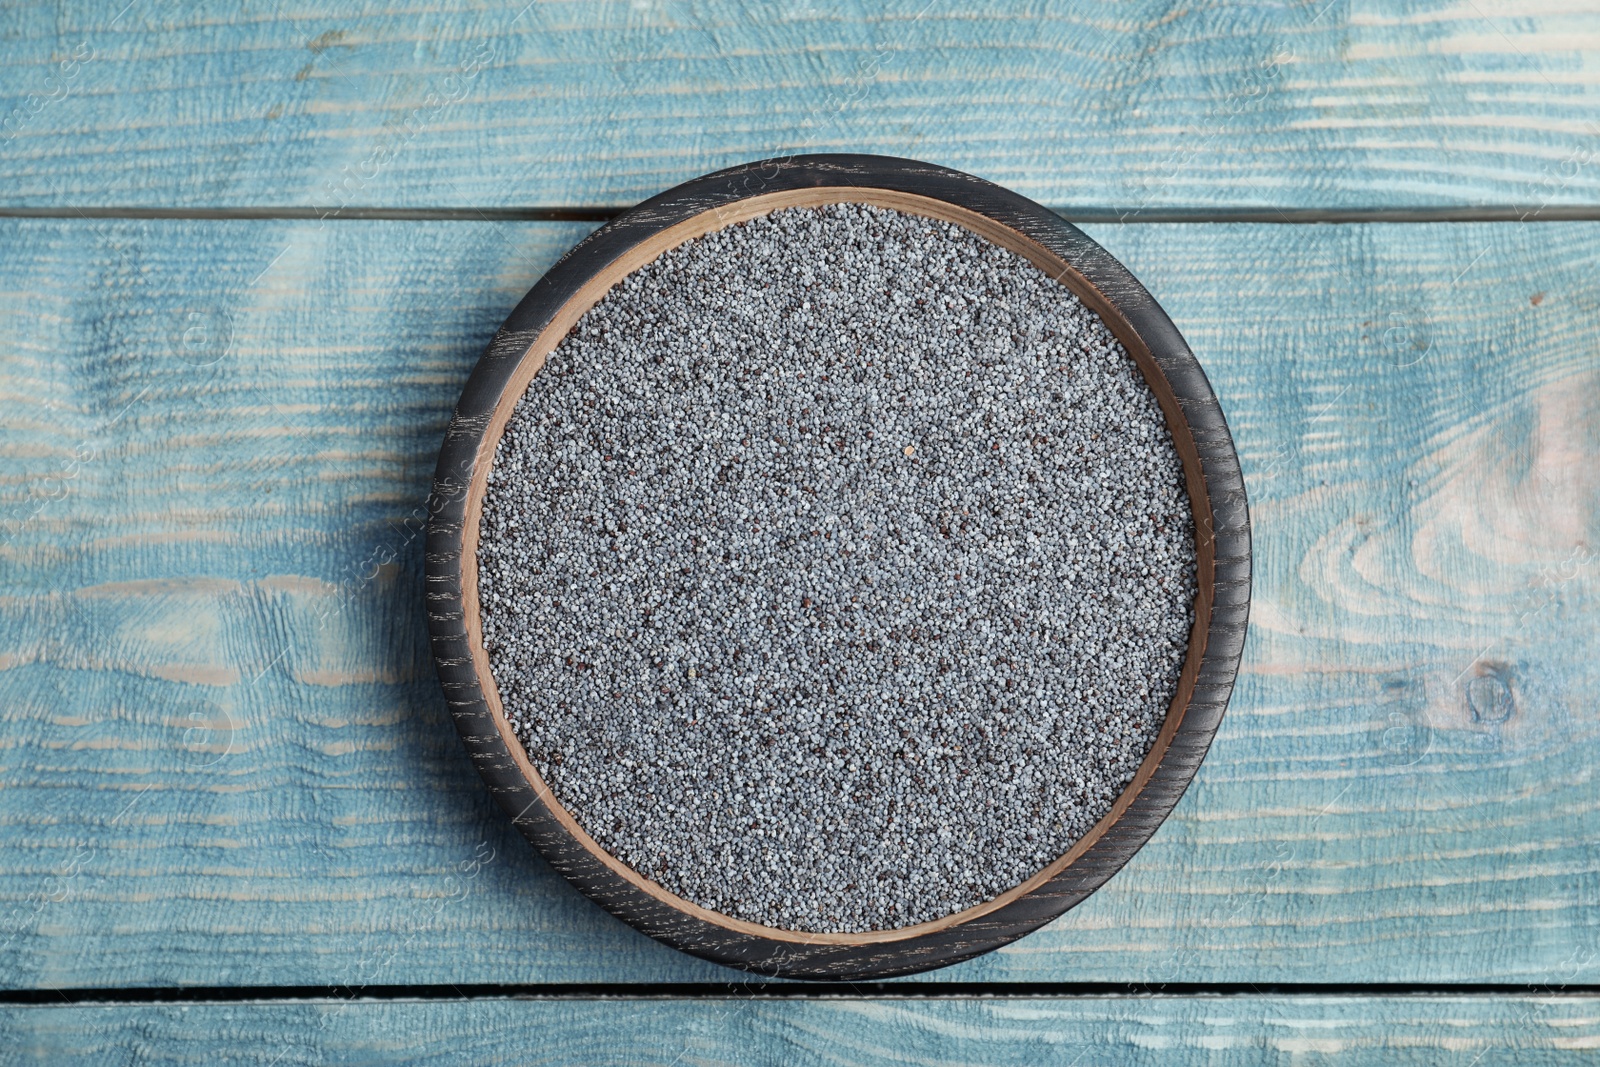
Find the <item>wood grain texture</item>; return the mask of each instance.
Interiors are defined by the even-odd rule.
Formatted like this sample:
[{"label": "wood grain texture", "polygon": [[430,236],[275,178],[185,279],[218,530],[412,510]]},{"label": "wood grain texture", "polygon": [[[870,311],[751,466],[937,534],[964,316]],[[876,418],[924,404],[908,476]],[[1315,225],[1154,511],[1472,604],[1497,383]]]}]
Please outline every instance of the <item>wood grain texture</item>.
[{"label": "wood grain texture", "polygon": [[762,1065],[777,1067],[857,1067],[861,1065],[1186,1065],[1396,1065],[1454,1063],[1499,1067],[1592,1063],[1600,1041],[1600,1003],[1591,997],[1377,997],[1242,996],[1221,998],[1089,998],[1068,1000],[572,1001],[373,1002],[319,1001],[299,1003],[45,1007],[0,1009],[0,1064],[121,1063],[296,1065],[335,1063],[351,1065],[425,1064]]},{"label": "wood grain texture", "polygon": [[1352,208],[1440,205],[1600,204],[1600,11],[1595,4],[1422,0],[1398,8],[1350,0],[1174,5],[1158,1],[1031,4],[832,0],[620,0],[395,11],[359,0],[245,2],[229,12],[136,0],[130,4],[9,11],[0,44],[0,200],[6,206],[355,206],[628,205],[703,172],[786,152],[862,151],[913,157],[975,173],[1053,206],[1127,210],[1250,206]]},{"label": "wood grain texture", "polygon": [[[459,746],[428,660],[416,529],[448,413],[482,347],[518,297],[586,229],[564,224],[8,221],[0,225],[0,574],[0,981],[14,987],[724,979],[730,973],[651,943],[589,905],[531,855],[493,806]],[[1003,951],[937,974],[966,981],[1600,981],[1600,802],[1592,756],[1600,724],[1595,550],[1600,513],[1594,224],[1530,226],[1155,226],[1086,228],[1158,296],[1204,364],[1233,428],[1253,506],[1256,570],[1251,632],[1237,691],[1209,757],[1179,807],[1126,869],[1070,915]]]}]

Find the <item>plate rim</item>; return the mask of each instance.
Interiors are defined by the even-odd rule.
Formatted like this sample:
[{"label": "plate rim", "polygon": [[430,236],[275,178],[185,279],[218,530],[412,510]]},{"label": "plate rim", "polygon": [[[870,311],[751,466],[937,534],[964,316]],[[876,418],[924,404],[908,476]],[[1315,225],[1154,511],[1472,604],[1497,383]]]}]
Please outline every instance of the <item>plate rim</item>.
[{"label": "plate rim", "polygon": [[[878,979],[948,965],[1000,947],[1055,919],[1109,880],[1155,832],[1191,782],[1221,722],[1237,673],[1248,617],[1252,539],[1242,471],[1222,411],[1201,366],[1164,310],[1123,265],[1069,222],[1033,201],[972,175],[917,161],[878,156],[829,154],[758,161],[696,178],[650,199],[600,227],[562,256],[517,305],[473,369],[445,434],[430,500],[424,592],[435,663],[452,717],[475,767],[522,834],[575,887],[629,925],[693,956],[774,976],[832,980]],[[466,571],[476,571],[465,551],[481,486],[504,418],[545,356],[567,331],[551,332],[552,322],[585,299],[579,292],[652,238],[714,212],[720,226],[767,201],[818,195],[818,190],[859,190],[862,199],[883,192],[925,198],[990,221],[1057,258],[1077,277],[1066,281],[1108,321],[1151,378],[1145,356],[1171,390],[1194,456],[1190,496],[1202,491],[1210,514],[1196,513],[1197,538],[1209,533],[1210,581],[1201,573],[1201,598],[1210,618],[1190,638],[1202,641],[1199,655],[1186,660],[1187,701],[1174,703],[1152,755],[1111,813],[1044,872],[984,905],[927,924],[864,935],[814,935],[759,927],[690,905],[606,855],[552,798],[486,691],[487,657],[469,625]],[[527,358],[542,343],[532,370]]]}]

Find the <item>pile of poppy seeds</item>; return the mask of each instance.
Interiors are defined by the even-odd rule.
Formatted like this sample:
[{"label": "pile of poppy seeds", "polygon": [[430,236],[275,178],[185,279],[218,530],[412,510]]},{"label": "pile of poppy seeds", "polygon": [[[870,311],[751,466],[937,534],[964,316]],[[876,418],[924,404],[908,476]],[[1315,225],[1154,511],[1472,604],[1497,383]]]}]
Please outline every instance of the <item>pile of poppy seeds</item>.
[{"label": "pile of poppy seeds", "polygon": [[1149,751],[1173,697],[1187,648],[1197,582],[1193,522],[1178,455],[1153,393],[1099,316],[1029,261],[952,224],[861,204],[781,210],[689,241],[625,277],[561,341],[514,410],[490,471],[478,547],[480,608],[491,670],[510,722],[555,797],[604,850],[683,899],[738,919],[801,932],[860,932],[927,922],[988,901],[1044,869],[1107,813]]}]

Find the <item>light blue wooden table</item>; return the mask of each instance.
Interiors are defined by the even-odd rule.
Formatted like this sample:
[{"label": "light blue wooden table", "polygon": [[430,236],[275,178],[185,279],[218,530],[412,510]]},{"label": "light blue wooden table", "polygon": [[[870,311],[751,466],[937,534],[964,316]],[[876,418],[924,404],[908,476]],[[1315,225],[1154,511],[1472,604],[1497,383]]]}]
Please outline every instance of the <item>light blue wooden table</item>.
[{"label": "light blue wooden table", "polygon": [[[0,1063],[993,1063],[1589,1063],[1600,1044],[1600,333],[1600,5],[1443,0],[1212,5],[670,0],[411,9],[287,0],[225,8],[118,1],[7,10],[0,31]],[[1250,640],[1234,702],[1196,783],[1153,841],[1092,900],[1006,951],[879,989],[768,992],[640,937],[576,895],[511,832],[462,754],[436,687],[422,619],[417,515],[451,406],[483,345],[523,291],[601,217],[691,176],[750,158],[829,149],[906,155],[975,172],[1061,209],[1130,266],[1166,307],[1204,363],[1233,427],[1252,499],[1257,573]]]}]

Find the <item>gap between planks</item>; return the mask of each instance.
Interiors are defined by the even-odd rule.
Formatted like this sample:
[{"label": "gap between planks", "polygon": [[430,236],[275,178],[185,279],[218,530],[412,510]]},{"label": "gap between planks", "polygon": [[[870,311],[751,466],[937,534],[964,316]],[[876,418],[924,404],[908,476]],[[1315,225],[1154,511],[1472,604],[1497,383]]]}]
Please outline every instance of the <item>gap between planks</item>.
[{"label": "gap between planks", "polygon": [[[1049,209],[1073,223],[1227,224],[1231,223],[1328,224],[1379,223],[1600,222],[1600,205],[1572,205],[1528,206],[1501,205],[1469,207],[1336,209],[1298,209],[1267,207],[1231,209],[1178,208],[1142,209],[1058,206]],[[550,206],[462,208],[284,207],[186,208],[105,207],[0,207],[0,218],[170,220],[347,220],[506,222],[605,222],[629,209],[625,206]]]},{"label": "gap between planks", "polygon": [[746,983],[615,983],[455,984],[344,986],[215,986],[0,990],[0,1006],[195,1004],[251,1002],[543,1000],[841,1000],[894,999],[898,1000],[1227,998],[1273,996],[1366,997],[1456,997],[1465,996],[1600,997],[1600,984],[1428,983],[1214,983],[887,982],[795,983],[758,980]]}]

